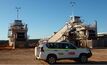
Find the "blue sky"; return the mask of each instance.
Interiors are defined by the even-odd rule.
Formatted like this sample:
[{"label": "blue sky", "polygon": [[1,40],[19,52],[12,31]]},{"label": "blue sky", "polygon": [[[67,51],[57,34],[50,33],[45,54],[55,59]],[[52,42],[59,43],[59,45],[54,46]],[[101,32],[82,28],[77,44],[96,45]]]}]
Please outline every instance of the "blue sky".
[{"label": "blue sky", "polygon": [[4,40],[9,38],[7,37],[8,33],[8,28],[10,23],[14,22],[14,21],[16,18],[16,10],[15,8],[16,6],[21,7],[20,14],[19,20],[20,18],[24,23],[28,24],[28,34],[30,37],[31,38],[35,39],[40,38],[44,38],[52,35],[53,33],[53,32],[57,31],[62,27],[63,27],[67,20],[68,22],[69,18],[72,14],[72,8],[70,2],[72,1],[76,2],[75,6],[74,7],[74,15],[82,16],[81,17],[81,19],[85,21],[83,22],[89,24],[93,23],[94,20],[97,20],[98,26],[98,32],[107,32],[106,25],[107,27],[107,0],[0,0],[0,40]]}]

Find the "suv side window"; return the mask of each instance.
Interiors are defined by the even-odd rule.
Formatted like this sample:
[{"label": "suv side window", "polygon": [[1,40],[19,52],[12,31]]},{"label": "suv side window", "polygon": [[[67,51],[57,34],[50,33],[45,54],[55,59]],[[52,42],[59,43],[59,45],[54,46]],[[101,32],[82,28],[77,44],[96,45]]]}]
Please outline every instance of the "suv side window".
[{"label": "suv side window", "polygon": [[49,48],[57,48],[57,44],[55,43],[49,43],[45,45]]},{"label": "suv side window", "polygon": [[59,48],[64,49],[76,49],[72,44],[62,43],[60,44],[59,42],[59,46],[58,44]]},{"label": "suv side window", "polygon": [[69,44],[69,49],[76,49],[76,47],[75,47],[71,44]]},{"label": "suv side window", "polygon": [[56,48],[59,49],[57,48],[62,49],[76,49],[72,44],[62,43],[49,43],[45,45],[49,48],[55,49]]}]

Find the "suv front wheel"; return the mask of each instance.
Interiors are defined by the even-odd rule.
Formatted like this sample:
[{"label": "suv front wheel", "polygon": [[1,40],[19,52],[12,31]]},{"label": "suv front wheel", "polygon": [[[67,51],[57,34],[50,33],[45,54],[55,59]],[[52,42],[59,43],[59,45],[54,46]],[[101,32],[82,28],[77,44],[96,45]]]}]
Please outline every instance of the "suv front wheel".
[{"label": "suv front wheel", "polygon": [[52,64],[56,63],[56,56],[54,55],[49,55],[47,58],[47,62],[50,64]]}]

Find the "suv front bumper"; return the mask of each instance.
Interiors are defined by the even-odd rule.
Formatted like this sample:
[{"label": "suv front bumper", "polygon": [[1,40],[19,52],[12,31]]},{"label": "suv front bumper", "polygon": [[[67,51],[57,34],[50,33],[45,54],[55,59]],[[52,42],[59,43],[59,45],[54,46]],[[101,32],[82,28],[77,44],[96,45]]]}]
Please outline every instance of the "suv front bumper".
[{"label": "suv front bumper", "polygon": [[46,56],[42,51],[37,58],[36,56],[37,59],[42,60],[46,60]]}]

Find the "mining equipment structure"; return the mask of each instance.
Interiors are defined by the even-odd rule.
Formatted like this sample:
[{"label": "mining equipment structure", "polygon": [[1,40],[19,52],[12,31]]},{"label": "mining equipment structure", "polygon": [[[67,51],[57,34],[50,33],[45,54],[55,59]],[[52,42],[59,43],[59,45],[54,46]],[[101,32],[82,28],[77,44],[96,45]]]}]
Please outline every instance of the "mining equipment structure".
[{"label": "mining equipment structure", "polygon": [[27,24],[22,23],[22,20],[14,20],[14,22],[10,24],[10,26],[8,30],[9,46],[13,47],[13,49],[17,48],[18,47],[23,48],[28,46],[27,42],[28,40],[27,32],[28,30]]},{"label": "mining equipment structure", "polygon": [[74,16],[70,17],[70,20],[58,31],[48,39],[48,42],[59,42],[63,41],[70,42],[75,42],[75,45],[78,46],[87,47],[92,48],[94,45],[97,39],[97,21],[96,21],[92,24],[91,24],[88,25],[83,23],[85,22],[80,19],[80,16]]}]

